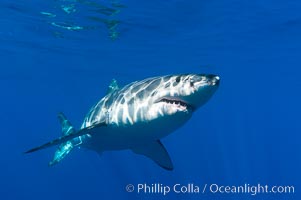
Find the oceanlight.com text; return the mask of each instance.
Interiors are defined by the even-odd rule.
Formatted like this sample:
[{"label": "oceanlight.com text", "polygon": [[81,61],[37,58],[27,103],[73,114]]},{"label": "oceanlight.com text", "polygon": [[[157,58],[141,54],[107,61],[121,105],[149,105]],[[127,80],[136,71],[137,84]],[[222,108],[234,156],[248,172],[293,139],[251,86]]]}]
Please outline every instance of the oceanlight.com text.
[{"label": "oceanlight.com text", "polygon": [[273,193],[271,194],[282,193],[292,194],[296,191],[295,190],[294,186],[272,186],[259,184],[255,185],[246,184],[237,186],[226,186],[215,184],[211,184],[208,189],[210,193],[214,193],[237,194],[249,194],[255,196],[253,195],[262,194],[266,194]]}]

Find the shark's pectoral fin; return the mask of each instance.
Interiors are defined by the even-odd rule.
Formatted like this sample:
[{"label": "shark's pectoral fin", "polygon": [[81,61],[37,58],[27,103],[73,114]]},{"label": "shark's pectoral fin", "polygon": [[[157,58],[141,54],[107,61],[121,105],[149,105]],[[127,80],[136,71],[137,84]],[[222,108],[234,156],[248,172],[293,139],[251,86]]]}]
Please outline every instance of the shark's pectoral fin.
[{"label": "shark's pectoral fin", "polygon": [[159,165],[165,169],[169,170],[173,170],[173,165],[170,157],[167,151],[163,145],[159,140],[155,141],[138,147],[132,148],[133,152],[146,156],[151,159]]}]

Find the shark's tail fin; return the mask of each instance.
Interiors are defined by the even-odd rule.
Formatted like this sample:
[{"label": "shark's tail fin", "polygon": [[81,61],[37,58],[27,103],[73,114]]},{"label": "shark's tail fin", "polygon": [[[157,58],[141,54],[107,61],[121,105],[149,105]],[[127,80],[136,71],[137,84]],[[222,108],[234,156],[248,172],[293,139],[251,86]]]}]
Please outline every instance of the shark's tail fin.
[{"label": "shark's tail fin", "polygon": [[[81,144],[81,137],[77,137],[60,144],[55,153],[52,161],[49,162],[49,166],[51,166],[59,162],[69,154],[74,147]],[[58,116],[58,118],[62,128],[62,135],[63,137],[71,134],[75,134],[76,132],[71,123],[67,119],[63,113],[59,113]]]}]

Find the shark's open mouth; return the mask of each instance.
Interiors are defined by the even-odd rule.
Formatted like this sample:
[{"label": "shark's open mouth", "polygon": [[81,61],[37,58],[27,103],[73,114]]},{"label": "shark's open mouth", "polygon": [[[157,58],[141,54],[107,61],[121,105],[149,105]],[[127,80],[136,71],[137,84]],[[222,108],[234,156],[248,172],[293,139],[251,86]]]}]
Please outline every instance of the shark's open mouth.
[{"label": "shark's open mouth", "polygon": [[193,107],[186,102],[180,99],[173,98],[169,98],[165,97],[161,99],[157,102],[163,102],[171,105],[175,105],[180,107],[184,107],[186,109],[190,109]]}]

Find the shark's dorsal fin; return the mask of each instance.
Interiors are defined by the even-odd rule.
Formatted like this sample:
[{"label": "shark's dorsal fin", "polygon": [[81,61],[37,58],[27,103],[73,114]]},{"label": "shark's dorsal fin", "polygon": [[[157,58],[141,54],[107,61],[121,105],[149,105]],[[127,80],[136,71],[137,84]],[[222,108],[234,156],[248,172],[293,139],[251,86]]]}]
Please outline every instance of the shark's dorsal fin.
[{"label": "shark's dorsal fin", "polygon": [[113,79],[110,84],[107,91],[107,94],[109,94],[119,89],[119,87],[117,81],[114,79]]},{"label": "shark's dorsal fin", "polygon": [[136,147],[132,149],[134,153],[140,154],[146,156],[151,159],[159,165],[165,169],[169,170],[173,170],[173,165],[170,157],[167,151],[163,145],[160,141],[161,140],[157,140],[142,146]]}]

